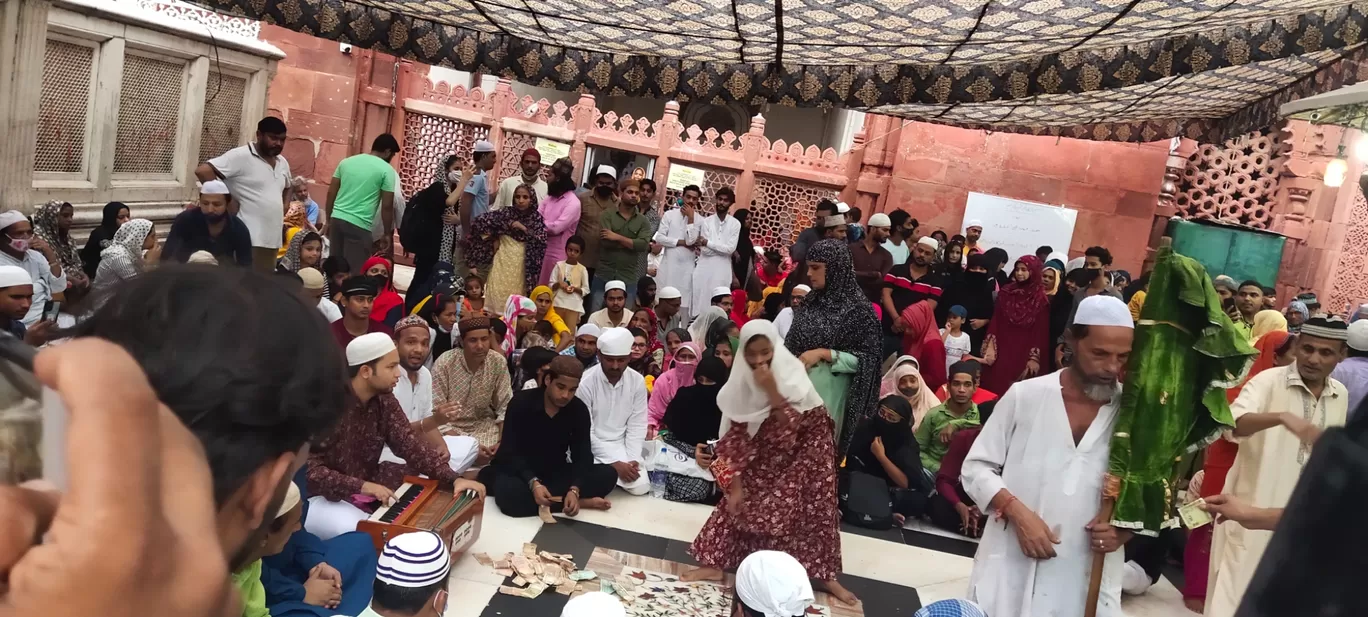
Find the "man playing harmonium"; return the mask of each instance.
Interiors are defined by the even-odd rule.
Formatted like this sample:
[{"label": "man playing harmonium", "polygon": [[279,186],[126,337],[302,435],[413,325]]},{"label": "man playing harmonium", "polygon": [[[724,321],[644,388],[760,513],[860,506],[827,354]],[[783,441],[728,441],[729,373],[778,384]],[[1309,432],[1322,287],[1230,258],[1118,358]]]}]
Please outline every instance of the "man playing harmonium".
[{"label": "man playing harmonium", "polygon": [[[384,332],[359,336],[347,346],[346,355],[351,377],[351,389],[346,410],[334,433],[309,456],[308,480],[310,511],[306,524],[307,530],[325,540],[356,529],[357,523],[369,517],[369,505],[388,505],[396,498],[393,490],[403,485],[403,476],[421,474],[444,483],[453,481],[455,494],[471,488],[484,497],[484,485],[461,478],[449,463],[451,453],[419,438],[392,392],[400,375],[399,356],[394,340]],[[407,462],[406,466],[380,465],[380,455],[385,446]]]}]

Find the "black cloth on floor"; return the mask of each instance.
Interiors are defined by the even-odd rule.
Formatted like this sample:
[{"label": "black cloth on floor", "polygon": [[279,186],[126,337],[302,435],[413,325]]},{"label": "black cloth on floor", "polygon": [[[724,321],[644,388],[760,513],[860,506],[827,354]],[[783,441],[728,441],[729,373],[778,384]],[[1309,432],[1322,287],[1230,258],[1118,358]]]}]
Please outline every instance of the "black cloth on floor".
[{"label": "black cloth on floor", "polygon": [[[478,478],[487,488],[488,495],[494,498],[501,512],[509,517],[529,517],[537,515],[538,507],[529,483],[519,476],[511,475],[505,470],[491,465],[481,471]],[[572,484],[569,466],[564,466],[552,473],[538,476],[538,480],[555,496],[564,496],[571,486],[579,486],[581,500],[606,497],[616,485],[619,476],[614,468],[606,464],[590,464],[587,469],[579,472],[580,481]],[[563,502],[552,502],[550,507],[553,512],[562,512]]]}]

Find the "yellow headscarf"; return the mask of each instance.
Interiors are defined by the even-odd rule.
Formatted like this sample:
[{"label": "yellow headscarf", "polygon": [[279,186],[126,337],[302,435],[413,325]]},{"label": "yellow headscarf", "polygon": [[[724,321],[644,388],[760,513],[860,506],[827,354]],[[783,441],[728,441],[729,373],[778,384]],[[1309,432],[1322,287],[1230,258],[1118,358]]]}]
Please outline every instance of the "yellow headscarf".
[{"label": "yellow headscarf", "polygon": [[[548,309],[547,315],[542,318],[552,324],[555,333],[553,339],[553,344],[559,346],[562,332],[570,333],[570,330],[562,318],[556,314],[554,306]],[[540,285],[532,290],[530,297],[535,303],[539,295],[546,294],[550,296],[554,299],[554,294],[549,286],[545,285]]]},{"label": "yellow headscarf", "polygon": [[1257,343],[1260,338],[1266,334],[1277,331],[1288,332],[1288,325],[1286,319],[1279,311],[1270,309],[1259,311],[1255,316],[1251,332],[1251,344]]},{"label": "yellow headscarf", "polygon": [[280,259],[284,257],[293,238],[296,234],[303,229],[300,227],[290,227],[287,231],[282,244],[278,250],[277,259]]}]

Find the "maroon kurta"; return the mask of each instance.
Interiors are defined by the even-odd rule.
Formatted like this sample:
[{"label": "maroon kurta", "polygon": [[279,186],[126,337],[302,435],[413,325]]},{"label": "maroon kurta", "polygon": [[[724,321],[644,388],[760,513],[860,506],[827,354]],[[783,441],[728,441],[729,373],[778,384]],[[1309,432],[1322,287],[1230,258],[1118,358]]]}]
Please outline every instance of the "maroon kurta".
[{"label": "maroon kurta", "polygon": [[[363,482],[373,482],[396,490],[402,483],[404,475],[422,474],[446,482],[454,481],[458,476],[448,465],[449,455],[420,440],[413,432],[409,421],[392,392],[372,397],[365,405],[354,397],[349,397],[349,407],[333,434],[321,445],[312,451],[308,463],[308,493],[334,501],[342,501],[359,492]],[[408,465],[380,464],[380,454],[387,444],[397,456],[406,460]]]},{"label": "maroon kurta", "polygon": [[732,481],[744,482],[745,497],[740,515],[732,516],[728,511],[728,496],[724,496],[692,544],[691,553],[704,566],[733,571],[747,555],[760,550],[782,551],[795,557],[815,580],[834,580],[841,569],[841,561],[833,421],[824,407],[818,406],[801,414],[786,409],[792,420],[782,427],[772,419],[764,422],[754,438],[748,437],[745,424],[735,424],[717,445],[718,458],[738,474]]}]

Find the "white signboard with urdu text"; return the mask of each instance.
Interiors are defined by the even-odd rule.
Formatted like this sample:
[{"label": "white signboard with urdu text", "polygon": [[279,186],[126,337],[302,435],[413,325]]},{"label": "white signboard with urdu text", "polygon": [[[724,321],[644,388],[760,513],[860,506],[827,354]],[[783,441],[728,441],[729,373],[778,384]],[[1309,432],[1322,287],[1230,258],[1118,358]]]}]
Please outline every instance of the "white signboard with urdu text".
[{"label": "white signboard with urdu text", "polygon": [[667,189],[681,190],[687,186],[692,185],[702,187],[704,183],[704,170],[690,167],[678,164],[672,162],[669,167],[669,171],[667,179]]},{"label": "white signboard with urdu text", "polygon": [[535,148],[539,152],[542,163],[549,166],[558,159],[570,156],[571,145],[538,137],[535,142]]},{"label": "white signboard with urdu text", "polygon": [[1048,245],[1056,252],[1068,254],[1077,217],[1077,211],[1061,206],[1055,206],[972,192],[968,196],[961,231],[961,235],[970,221],[976,220],[982,222],[983,228],[980,244],[987,248],[1003,248],[1010,258],[1004,268],[1010,273],[1016,260],[1023,255],[1034,255],[1037,248]]}]

